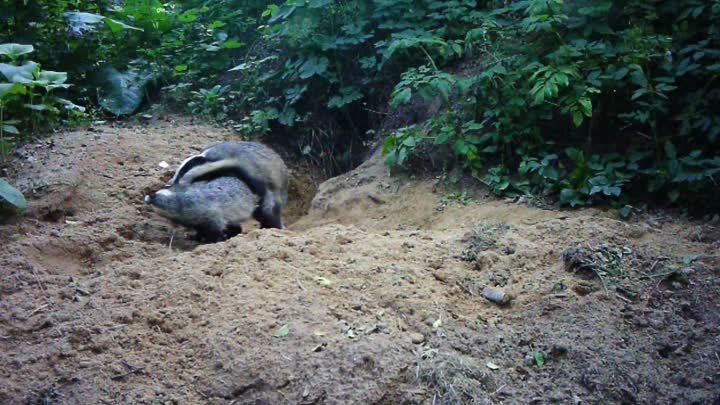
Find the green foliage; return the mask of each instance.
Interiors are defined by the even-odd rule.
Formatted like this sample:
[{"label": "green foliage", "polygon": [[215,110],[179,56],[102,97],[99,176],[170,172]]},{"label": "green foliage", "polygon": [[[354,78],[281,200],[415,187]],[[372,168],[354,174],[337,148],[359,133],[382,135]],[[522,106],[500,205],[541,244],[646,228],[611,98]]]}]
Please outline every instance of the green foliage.
[{"label": "green foliage", "polygon": [[[159,88],[166,102],[195,114],[230,123],[246,137],[271,132],[288,134],[307,158],[329,162],[335,170],[346,168],[385,108],[410,108],[415,102],[440,104],[441,114],[388,136],[384,149],[389,165],[404,165],[419,144],[447,148],[467,171],[501,195],[543,195],[569,207],[605,203],[622,207],[632,196],[656,196],[673,203],[716,204],[720,200],[719,173],[720,103],[720,1],[688,0],[665,2],[590,0],[544,0],[490,1],[458,0],[240,1],[82,0],[3,2],[0,11],[10,18],[0,19],[0,41],[23,43],[0,45],[0,72],[8,81],[1,85],[3,134],[35,129],[53,122],[74,103],[96,106],[117,116],[137,112],[147,95]],[[39,64],[68,74],[39,71]],[[66,85],[68,75],[76,85]]]},{"label": "green foliage", "polygon": [[[187,104],[192,112],[196,114],[207,115],[224,109],[226,99],[223,95],[228,91],[228,86],[215,85],[215,86],[209,89],[200,89],[197,91],[192,91],[191,101]],[[216,118],[221,119],[222,115]]]},{"label": "green foliage", "polygon": [[97,76],[99,105],[109,112],[117,116],[132,114],[138,109],[143,101],[146,87],[154,77],[153,73],[132,68],[124,72],[120,72],[111,66],[105,66],[100,69]]},{"label": "green foliage", "polygon": [[[406,69],[391,96],[391,106],[409,102],[416,93],[425,98],[439,98],[447,107],[442,119],[434,118],[410,132],[434,139],[437,144],[451,144],[456,157],[497,193],[556,195],[562,205],[575,206],[604,202],[620,203],[630,195],[650,193],[674,202],[717,205],[720,188],[717,183],[720,90],[715,85],[720,71],[720,3],[689,0],[665,3],[592,1],[531,0],[510,2],[485,2],[464,12],[452,27],[464,52],[481,55],[474,70],[460,74],[447,69],[438,70],[430,56],[422,66]],[[389,164],[402,164],[402,159],[415,147],[406,129],[390,135],[385,148]],[[447,43],[449,38],[432,35],[424,43],[433,43],[433,39]]]},{"label": "green foliage", "polygon": [[22,60],[35,50],[31,45],[12,44],[0,44],[0,57],[10,58],[10,63],[0,63],[0,80],[5,80],[0,85],[0,156],[4,161],[11,146],[21,138],[39,125],[48,126],[53,126],[61,116],[76,113],[82,113],[84,108],[76,105],[67,99],[57,96],[56,93],[69,88],[67,73],[42,70],[38,63]]}]

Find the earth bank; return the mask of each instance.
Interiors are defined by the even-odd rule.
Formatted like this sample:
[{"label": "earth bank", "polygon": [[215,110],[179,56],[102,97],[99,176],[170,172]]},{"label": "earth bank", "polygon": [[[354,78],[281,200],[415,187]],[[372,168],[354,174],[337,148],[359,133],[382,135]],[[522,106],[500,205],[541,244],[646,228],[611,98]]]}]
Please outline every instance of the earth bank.
[{"label": "earth bank", "polygon": [[[40,404],[514,404],[579,403],[720,404],[720,225],[689,220],[673,212],[643,213],[626,222],[603,210],[554,211],[533,207],[525,202],[495,201],[476,191],[472,200],[437,185],[435,181],[390,176],[378,152],[357,169],[322,183],[306,167],[294,165],[287,230],[253,230],[223,243],[199,246],[184,229],[176,229],[144,207],[141,197],[163,185],[182,158],[212,142],[231,139],[233,135],[201,125],[172,120],[143,125],[109,126],[66,133],[51,140],[26,146],[19,152],[9,177],[29,198],[29,218],[0,228],[0,404]],[[512,300],[501,306],[482,297],[485,287],[503,290]]]}]

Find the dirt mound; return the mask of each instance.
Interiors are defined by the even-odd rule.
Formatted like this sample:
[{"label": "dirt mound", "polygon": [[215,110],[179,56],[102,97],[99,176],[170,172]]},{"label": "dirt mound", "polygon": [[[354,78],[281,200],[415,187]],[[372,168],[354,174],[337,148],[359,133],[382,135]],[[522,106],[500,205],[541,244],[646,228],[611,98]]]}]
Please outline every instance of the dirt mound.
[{"label": "dirt mound", "polygon": [[[316,404],[671,403],[712,404],[719,400],[720,363],[717,352],[720,335],[720,262],[717,224],[700,224],[669,213],[644,214],[626,222],[598,209],[560,212],[459,196],[431,182],[390,176],[378,153],[356,170],[323,183],[313,201],[315,182],[299,165],[293,168],[287,230],[254,230],[222,243],[201,246],[144,207],[141,196],[163,184],[171,173],[157,165],[164,160],[173,168],[188,154],[232,134],[177,121],[144,126],[105,127],[58,136],[52,145],[26,148],[22,153],[24,165],[11,175],[31,199],[31,216],[18,224],[0,226],[0,392],[0,404],[75,404],[102,403]],[[486,287],[503,291],[510,301],[499,305],[482,297]]]}]

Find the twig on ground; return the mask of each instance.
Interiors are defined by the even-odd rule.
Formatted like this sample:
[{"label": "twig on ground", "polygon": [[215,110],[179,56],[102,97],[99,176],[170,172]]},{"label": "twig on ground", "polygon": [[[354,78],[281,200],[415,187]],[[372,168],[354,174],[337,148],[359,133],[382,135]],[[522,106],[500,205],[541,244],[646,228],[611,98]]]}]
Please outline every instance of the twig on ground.
[{"label": "twig on ground", "polygon": [[49,305],[50,304],[45,304],[40,306],[28,314],[27,317],[28,318],[32,317],[34,315],[40,311],[48,307]]},{"label": "twig on ground", "polygon": [[169,251],[172,252],[172,244],[174,239],[175,231],[176,230],[173,230],[171,236],[168,247]]},{"label": "twig on ground", "polygon": [[143,367],[135,367],[131,365],[125,361],[123,361],[123,363],[129,370],[125,373],[120,374],[109,377],[113,380],[119,380],[124,378],[130,375],[138,373],[144,373],[145,368]]},{"label": "twig on ground", "polygon": [[299,278],[299,273],[297,272],[296,271],[295,276],[296,282],[299,288],[304,291],[307,291],[303,284],[301,282]]}]

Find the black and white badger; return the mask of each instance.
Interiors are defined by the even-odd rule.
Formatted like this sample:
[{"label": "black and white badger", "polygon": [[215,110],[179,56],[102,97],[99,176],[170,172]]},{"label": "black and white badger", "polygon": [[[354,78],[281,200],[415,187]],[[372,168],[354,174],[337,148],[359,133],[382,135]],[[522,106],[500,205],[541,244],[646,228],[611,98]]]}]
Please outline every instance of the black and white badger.
[{"label": "black and white badger", "polygon": [[254,142],[228,142],[213,145],[206,148],[196,155],[190,157],[181,163],[170,182],[169,186],[188,186],[194,183],[216,179],[222,177],[234,177],[243,181],[253,193],[260,197],[258,210],[254,216],[263,228],[283,228],[282,210],[287,203],[288,193],[288,170],[282,158],[274,151],[265,145]]},{"label": "black and white badger", "polygon": [[173,222],[197,230],[199,240],[207,242],[218,242],[234,236],[242,232],[241,226],[243,222],[253,217],[258,210],[260,201],[260,197],[251,190],[245,182],[235,177],[220,177],[215,179],[197,181],[188,185],[175,184],[145,197],[145,203],[151,205],[157,213]]}]

